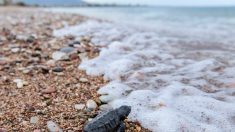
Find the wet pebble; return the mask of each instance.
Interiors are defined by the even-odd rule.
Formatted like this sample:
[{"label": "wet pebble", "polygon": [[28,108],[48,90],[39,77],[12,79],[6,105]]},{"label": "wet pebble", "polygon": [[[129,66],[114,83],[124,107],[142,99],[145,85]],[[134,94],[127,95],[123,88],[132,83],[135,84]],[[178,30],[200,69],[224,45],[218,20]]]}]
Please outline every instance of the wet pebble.
[{"label": "wet pebble", "polygon": [[87,101],[86,105],[87,109],[92,110],[96,109],[97,107],[97,105],[95,101],[90,99],[90,100]]},{"label": "wet pebble", "polygon": [[55,67],[51,70],[54,72],[63,72],[64,70],[64,68],[60,67]]},{"label": "wet pebble", "polygon": [[33,43],[35,39],[35,37],[31,35],[32,36],[29,36],[26,40],[26,42],[31,43]]},{"label": "wet pebble", "polygon": [[50,132],[62,132],[62,130],[57,124],[52,121],[48,121],[47,123],[47,127],[49,131]]},{"label": "wet pebble", "polygon": [[80,45],[80,41],[75,41],[73,42],[68,44],[68,46],[73,47],[76,45]]},{"label": "wet pebble", "polygon": [[61,52],[68,54],[74,51],[75,51],[75,49],[71,47],[64,47],[60,49],[60,53]]},{"label": "wet pebble", "polygon": [[103,95],[99,97],[100,101],[103,103],[107,103],[115,99],[115,97],[111,95]]}]

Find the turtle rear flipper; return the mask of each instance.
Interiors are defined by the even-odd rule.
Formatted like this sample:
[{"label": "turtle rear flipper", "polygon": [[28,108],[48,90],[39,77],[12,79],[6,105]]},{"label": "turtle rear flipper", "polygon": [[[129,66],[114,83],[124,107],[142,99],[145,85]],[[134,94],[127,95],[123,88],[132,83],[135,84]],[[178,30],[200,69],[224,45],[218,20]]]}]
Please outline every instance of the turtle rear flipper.
[{"label": "turtle rear flipper", "polygon": [[118,127],[117,130],[117,132],[125,132],[125,124],[123,120]]}]

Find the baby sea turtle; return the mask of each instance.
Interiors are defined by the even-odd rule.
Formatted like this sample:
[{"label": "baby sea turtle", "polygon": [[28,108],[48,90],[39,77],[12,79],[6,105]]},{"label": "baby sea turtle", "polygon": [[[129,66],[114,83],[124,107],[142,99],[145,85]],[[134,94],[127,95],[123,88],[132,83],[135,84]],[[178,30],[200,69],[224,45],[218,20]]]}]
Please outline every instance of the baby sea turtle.
[{"label": "baby sea turtle", "polygon": [[131,111],[131,107],[129,106],[120,106],[122,107],[112,110],[111,110],[99,115],[96,117],[85,126],[84,131],[85,132],[125,132],[125,125],[124,121]]}]

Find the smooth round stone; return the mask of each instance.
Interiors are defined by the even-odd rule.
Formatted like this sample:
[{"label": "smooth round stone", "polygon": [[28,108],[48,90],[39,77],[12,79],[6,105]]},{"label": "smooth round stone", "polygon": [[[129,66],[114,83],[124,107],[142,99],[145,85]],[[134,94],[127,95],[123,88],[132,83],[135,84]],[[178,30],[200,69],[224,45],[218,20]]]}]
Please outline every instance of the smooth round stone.
[{"label": "smooth round stone", "polygon": [[87,101],[86,105],[87,109],[92,110],[96,109],[98,105],[97,105],[95,101],[90,99],[90,100]]},{"label": "smooth round stone", "polygon": [[13,48],[10,50],[14,53],[16,53],[20,51],[20,48]]},{"label": "smooth round stone", "polygon": [[63,132],[61,128],[55,123],[52,121],[48,121],[47,123],[47,127],[49,131],[50,132]]},{"label": "smooth round stone", "polygon": [[12,81],[15,82],[18,89],[19,88],[23,88],[24,84],[24,81],[20,79],[16,79]]},{"label": "smooth round stone", "polygon": [[60,67],[56,67],[51,70],[54,72],[63,72],[64,68]]},{"label": "smooth round stone", "polygon": [[89,81],[87,78],[80,78],[79,80],[80,82],[85,83]]},{"label": "smooth round stone", "polygon": [[29,43],[33,43],[35,41],[35,37],[33,36],[29,36],[26,41]]},{"label": "smooth round stone", "polygon": [[55,60],[48,60],[46,63],[46,65],[52,67],[56,65],[56,64]]},{"label": "smooth round stone", "polygon": [[30,123],[33,124],[37,124],[39,120],[40,119],[36,116],[30,118]]},{"label": "smooth round stone", "polygon": [[99,106],[99,109],[102,111],[107,111],[112,109],[112,107],[110,105],[106,104]]},{"label": "smooth round stone", "polygon": [[88,60],[88,56],[87,53],[81,53],[80,52],[79,57],[82,61],[84,61]]},{"label": "smooth round stone", "polygon": [[75,107],[76,108],[74,109],[81,110],[85,108],[85,104],[75,104],[74,108]]},{"label": "smooth round stone", "polygon": [[24,85],[23,82],[17,82],[17,88],[23,88]]},{"label": "smooth round stone", "polygon": [[24,74],[27,74],[31,72],[31,70],[30,69],[26,69],[22,71]]},{"label": "smooth round stone", "polygon": [[56,89],[53,87],[49,87],[43,90],[42,91],[43,94],[50,94],[56,92]]},{"label": "smooth round stone", "polygon": [[103,95],[99,97],[100,101],[103,103],[107,103],[115,99],[113,96],[109,95]]},{"label": "smooth round stone", "polygon": [[52,54],[52,58],[57,61],[60,60],[62,60],[66,55],[66,53],[58,51],[57,51]]},{"label": "smooth round stone", "polygon": [[66,53],[67,54],[72,52],[76,50],[75,49],[71,47],[64,47],[60,49],[60,52]]}]

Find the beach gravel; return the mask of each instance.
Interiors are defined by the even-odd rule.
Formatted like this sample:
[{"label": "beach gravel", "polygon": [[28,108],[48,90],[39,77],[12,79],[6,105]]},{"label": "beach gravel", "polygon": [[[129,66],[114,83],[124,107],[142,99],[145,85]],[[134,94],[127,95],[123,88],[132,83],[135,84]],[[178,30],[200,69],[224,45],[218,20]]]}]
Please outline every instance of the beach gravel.
[{"label": "beach gravel", "polygon": [[[28,132],[32,131],[37,132],[56,131],[69,131],[78,132],[82,131],[89,118],[94,118],[98,112],[98,105],[96,101],[99,97],[97,91],[100,87],[104,86],[107,82],[102,76],[94,77],[86,75],[85,71],[80,70],[76,67],[82,62],[79,58],[79,54],[73,54],[72,59],[63,60],[66,54],[72,52],[72,48],[60,49],[75,41],[73,36],[68,36],[59,38],[53,37],[53,30],[63,28],[65,23],[68,25],[73,25],[88,19],[79,15],[69,14],[44,12],[39,9],[31,8],[5,7],[1,7],[0,11],[0,59],[0,131],[11,131]],[[126,121],[127,125],[127,131],[145,131],[138,123],[134,122]],[[97,49],[90,46],[81,49],[87,54],[80,55],[84,58],[94,57],[98,50],[88,50],[91,49]],[[87,111],[84,109],[86,102],[88,107],[95,109],[91,111]],[[88,104],[88,99],[93,101]],[[53,70],[60,73],[51,72]],[[81,44],[77,42],[76,44]]]}]

